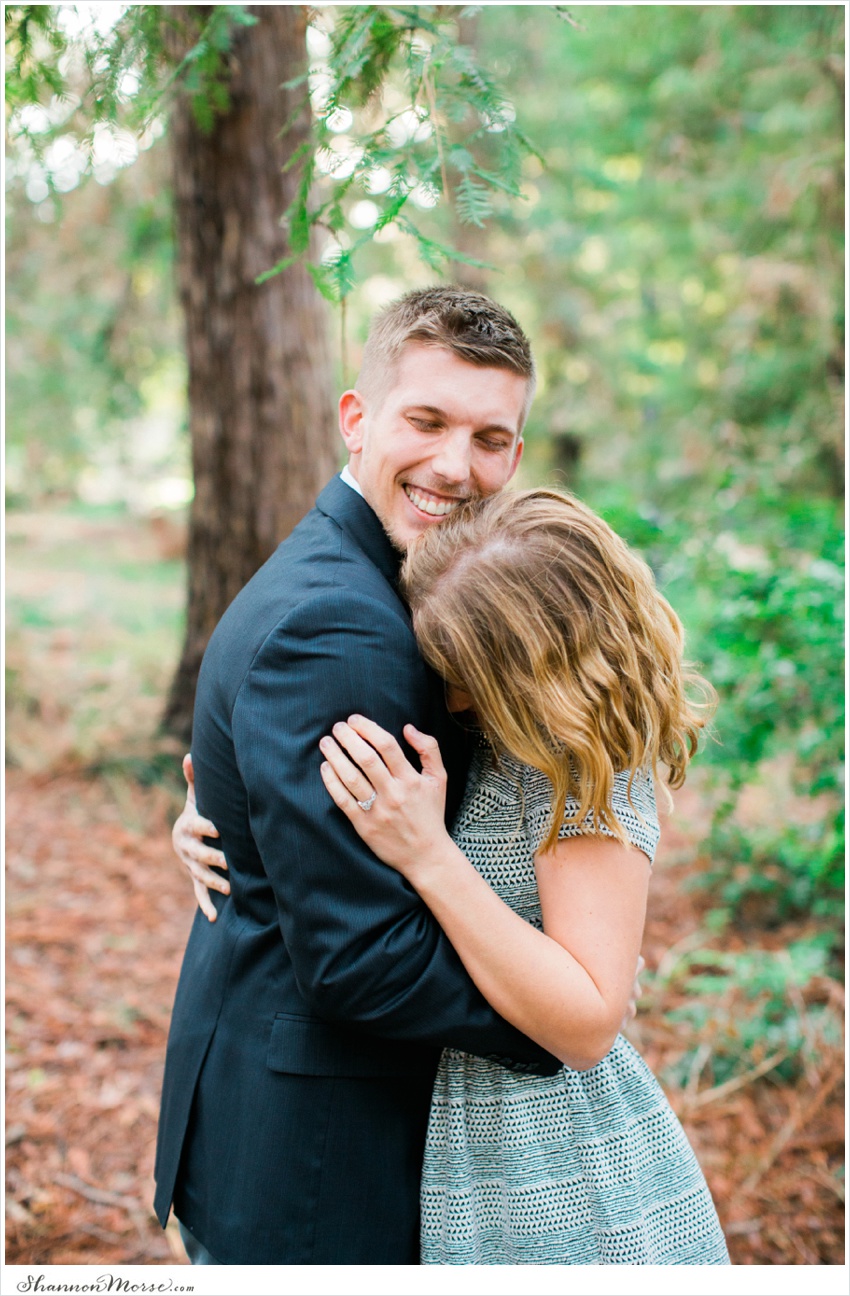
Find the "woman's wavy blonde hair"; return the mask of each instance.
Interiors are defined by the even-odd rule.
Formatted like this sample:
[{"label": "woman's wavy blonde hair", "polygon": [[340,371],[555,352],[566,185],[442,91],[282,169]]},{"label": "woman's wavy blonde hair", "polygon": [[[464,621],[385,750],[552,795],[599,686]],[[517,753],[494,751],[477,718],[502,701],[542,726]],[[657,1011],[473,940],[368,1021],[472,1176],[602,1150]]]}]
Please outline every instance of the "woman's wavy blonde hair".
[{"label": "woman's wavy blonde hair", "polygon": [[[465,504],[410,545],[401,577],[422,655],[444,679],[468,692],[479,723],[494,748],[544,772],[553,784],[552,818],[541,850],[550,850],[557,840],[568,795],[579,804],[573,822],[582,823],[589,814],[625,844],[626,836],[610,808],[614,776],[621,771],[656,770],[659,763],[667,765],[669,785],[679,788],[713,704],[713,688],[682,663],[683,631],[678,617],[656,588],[651,571],[600,518],[573,496],[547,489],[505,493]],[[685,696],[688,685],[701,695],[697,700]]]}]

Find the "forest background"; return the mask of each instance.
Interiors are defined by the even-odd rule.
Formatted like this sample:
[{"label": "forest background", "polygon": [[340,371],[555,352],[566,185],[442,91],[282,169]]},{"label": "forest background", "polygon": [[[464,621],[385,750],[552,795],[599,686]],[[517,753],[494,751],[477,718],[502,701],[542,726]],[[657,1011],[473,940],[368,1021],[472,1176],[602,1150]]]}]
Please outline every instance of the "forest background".
[{"label": "forest background", "polygon": [[[477,106],[444,116],[443,149],[434,148],[441,105],[412,101],[404,66],[379,24],[410,25],[412,9],[318,5],[305,35],[318,149],[313,187],[327,201],[327,229],[304,242],[325,306],[337,388],[350,382],[371,312],[409,287],[447,276],[484,288],[512,309],[529,332],[541,372],[520,484],[558,483],[578,492],[642,553],[686,625],[689,652],[721,694],[713,735],[667,826],[647,933],[649,979],[634,1038],[660,1075],[704,1162],[738,1264],[842,1264],[843,776],[842,616],[844,103],[844,6],[414,6],[420,55],[446,50],[444,76],[484,77]],[[149,1179],[165,1030],[192,906],[189,886],[169,854],[168,826],[180,801],[179,742],[160,728],[184,638],[186,513],[192,494],[186,364],[176,279],[167,101],[138,124],[131,113],[144,73],[129,61],[111,118],[71,123],[53,86],[11,77],[7,174],[7,594],[9,1263],[171,1263],[181,1251],[151,1220]],[[324,101],[346,14],[380,53],[376,94]],[[58,6],[63,41],[108,42],[121,12],[149,16],[157,6]],[[375,122],[386,126],[382,157],[360,167]],[[328,454],[327,434],[317,431],[314,460]],[[237,28],[245,9],[217,5]]]}]

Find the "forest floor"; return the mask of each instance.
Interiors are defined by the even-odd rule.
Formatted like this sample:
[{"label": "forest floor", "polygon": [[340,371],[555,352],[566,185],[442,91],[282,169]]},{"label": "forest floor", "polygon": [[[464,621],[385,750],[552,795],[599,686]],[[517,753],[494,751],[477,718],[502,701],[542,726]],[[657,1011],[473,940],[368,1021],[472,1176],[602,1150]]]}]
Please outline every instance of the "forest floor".
[{"label": "forest floor", "polygon": [[[150,1210],[155,1133],[166,1033],[182,953],[193,914],[192,890],[170,850],[169,827],[179,803],[179,750],[151,737],[179,634],[180,565],[160,548],[163,539],[129,522],[11,516],[8,547],[7,886],[7,1264],[173,1264],[186,1262],[173,1224],[163,1233]],[[792,1050],[789,1029],[778,1039],[759,989],[717,978],[714,999],[695,996],[701,973],[716,973],[712,957],[759,953],[779,967],[789,947],[812,935],[811,922],[712,931],[705,895],[689,886],[704,864],[697,847],[708,813],[696,779],[666,822],[654,879],[645,941],[646,993],[630,1036],[661,1079],[702,1161],[737,1265],[834,1265],[844,1263],[842,986],[833,978],[815,974],[790,992],[795,1029],[805,1045]]]}]

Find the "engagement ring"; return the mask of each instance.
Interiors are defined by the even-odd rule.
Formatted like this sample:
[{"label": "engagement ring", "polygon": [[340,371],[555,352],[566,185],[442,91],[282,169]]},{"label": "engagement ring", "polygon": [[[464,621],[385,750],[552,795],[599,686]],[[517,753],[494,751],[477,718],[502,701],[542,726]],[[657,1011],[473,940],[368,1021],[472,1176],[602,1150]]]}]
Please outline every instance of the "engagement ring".
[{"label": "engagement ring", "polygon": [[377,792],[373,791],[372,795],[365,801],[358,800],[357,804],[364,812],[368,812],[372,807],[377,797]]}]

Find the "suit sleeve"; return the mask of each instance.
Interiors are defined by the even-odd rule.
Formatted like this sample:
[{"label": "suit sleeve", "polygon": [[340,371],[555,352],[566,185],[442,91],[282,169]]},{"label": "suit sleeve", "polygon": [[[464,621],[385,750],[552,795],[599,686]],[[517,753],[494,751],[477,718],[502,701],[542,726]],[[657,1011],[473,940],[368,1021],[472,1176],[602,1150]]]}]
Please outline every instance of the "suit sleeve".
[{"label": "suit sleeve", "polygon": [[302,995],[317,1015],[385,1037],[459,1048],[523,1071],[554,1073],[560,1063],[495,1013],[477,989],[435,919],[406,881],[372,854],[331,800],[321,780],[318,741],[338,721],[358,710],[399,738],[405,722],[427,730],[427,676],[408,625],[395,612],[378,601],[347,592],[315,598],[292,613],[265,642],[241,688],[233,711],[233,734],[240,771],[249,795],[251,828],[276,897],[281,929]]}]

